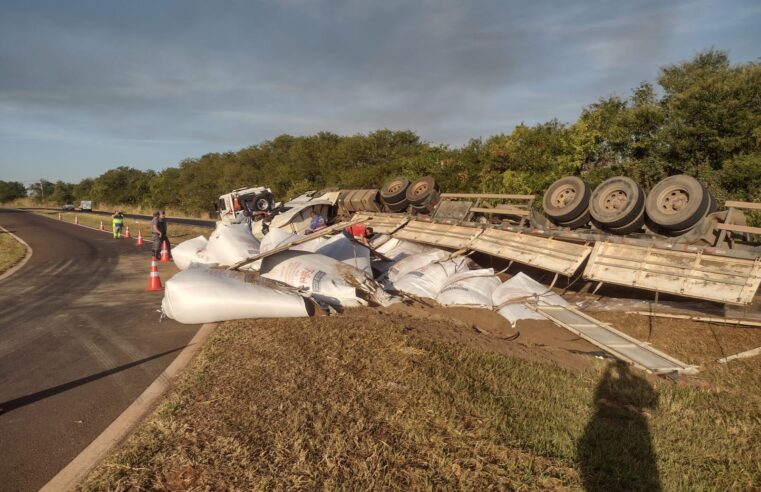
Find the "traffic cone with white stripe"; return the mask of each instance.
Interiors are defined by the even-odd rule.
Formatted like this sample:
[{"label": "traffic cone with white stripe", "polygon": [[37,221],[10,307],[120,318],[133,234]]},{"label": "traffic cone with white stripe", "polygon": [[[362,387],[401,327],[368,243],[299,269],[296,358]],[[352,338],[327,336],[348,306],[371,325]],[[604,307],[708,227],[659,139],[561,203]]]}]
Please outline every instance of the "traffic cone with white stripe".
[{"label": "traffic cone with white stripe", "polygon": [[62,220],[62,215],[59,211],[58,216],[58,220]]},{"label": "traffic cone with white stripe", "polygon": [[144,244],[144,241],[141,234],[141,231],[140,228],[138,234],[137,239],[136,246],[140,246]]},{"label": "traffic cone with white stripe", "polygon": [[128,226],[126,226],[125,238],[131,238],[131,234]]},{"label": "traffic cone with white stripe", "polygon": [[78,216],[75,216],[75,220],[74,223],[75,225],[79,225]]},{"label": "traffic cone with white stripe", "polygon": [[104,225],[102,220],[101,222],[100,220],[99,230],[101,231],[105,231]]},{"label": "traffic cone with white stripe", "polygon": [[146,290],[149,291],[159,291],[163,290],[163,288],[159,275],[156,258],[152,257],[149,280],[149,284]]},{"label": "traffic cone with white stripe", "polygon": [[169,253],[167,247],[167,243],[165,239],[162,244],[162,247],[160,259],[161,262],[170,262]]}]

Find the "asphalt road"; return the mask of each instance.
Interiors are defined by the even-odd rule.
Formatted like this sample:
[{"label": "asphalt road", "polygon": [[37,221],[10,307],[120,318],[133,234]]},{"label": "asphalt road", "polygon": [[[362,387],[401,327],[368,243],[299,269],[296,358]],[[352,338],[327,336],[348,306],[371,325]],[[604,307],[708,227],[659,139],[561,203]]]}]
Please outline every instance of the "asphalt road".
[{"label": "asphalt road", "polygon": [[[216,220],[210,219],[203,219],[181,218],[167,217],[167,223],[182,224],[214,228],[216,224]],[[125,213],[123,217],[135,219],[151,220],[152,216],[148,215],[130,214]],[[104,216],[111,216],[115,211],[99,211],[95,210],[89,213]],[[41,208],[32,208],[35,210],[54,210],[59,211],[59,209]],[[88,213],[86,212],[78,212],[81,213]]]},{"label": "asphalt road", "polygon": [[[182,325],[170,320],[158,321],[162,292],[146,292],[150,262],[150,248],[135,246],[134,240],[115,240],[108,234],[20,211],[0,209],[0,224],[26,241],[35,251],[27,264],[13,275],[0,282],[0,490],[38,490],[108,426],[171,362],[198,330],[198,325]],[[160,264],[159,270],[163,281],[176,271],[174,264]]]}]

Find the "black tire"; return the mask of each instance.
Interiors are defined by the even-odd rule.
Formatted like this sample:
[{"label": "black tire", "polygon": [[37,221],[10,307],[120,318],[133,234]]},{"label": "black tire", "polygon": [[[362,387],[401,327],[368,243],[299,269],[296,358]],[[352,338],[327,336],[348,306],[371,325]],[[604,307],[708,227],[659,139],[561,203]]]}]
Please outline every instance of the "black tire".
[{"label": "black tire", "polygon": [[714,196],[706,189],[706,193],[708,193],[710,202],[709,205],[706,215],[708,215],[717,211],[718,209],[718,205],[716,200]]},{"label": "black tire", "polygon": [[399,177],[395,178],[388,181],[383,185],[380,192],[381,198],[384,203],[397,203],[406,198],[406,189],[410,186],[410,182],[404,175]]},{"label": "black tire", "polygon": [[411,205],[412,210],[416,213],[429,214],[433,213],[439,201],[440,195],[439,191],[435,191],[429,195],[425,202],[419,205]]},{"label": "black tire", "polygon": [[571,229],[577,229],[586,226],[590,222],[591,216],[590,212],[591,211],[587,210],[575,219],[570,221],[562,222],[558,222],[557,225]]},{"label": "black tire", "polygon": [[273,208],[273,201],[271,195],[264,195],[255,199],[254,203],[254,207],[256,211],[266,212]]},{"label": "black tire", "polygon": [[710,195],[696,179],[686,175],[676,175],[664,179],[655,185],[646,199],[646,213],[650,220],[666,231],[679,231],[688,229],[695,225],[707,212],[710,205]]},{"label": "black tire", "polygon": [[405,197],[402,201],[395,203],[385,203],[385,207],[390,211],[396,213],[405,211],[410,205],[408,201],[407,201]]},{"label": "black tire", "polygon": [[579,217],[587,210],[591,193],[588,185],[578,177],[574,176],[570,176],[559,179],[552,183],[543,196],[543,203],[544,213],[551,219],[556,222],[569,222]]},{"label": "black tire", "polygon": [[630,223],[619,227],[603,229],[607,232],[618,235],[625,235],[641,231],[645,223],[646,218],[644,206],[638,216],[633,219]]},{"label": "black tire", "polygon": [[645,193],[641,186],[628,177],[618,176],[606,180],[595,189],[590,198],[589,211],[596,226],[605,229],[611,229],[624,227],[630,224],[641,215],[645,208]]},{"label": "black tire", "polygon": [[410,204],[419,206],[425,203],[431,194],[439,190],[438,184],[432,176],[425,176],[411,183],[406,191],[406,197]]}]

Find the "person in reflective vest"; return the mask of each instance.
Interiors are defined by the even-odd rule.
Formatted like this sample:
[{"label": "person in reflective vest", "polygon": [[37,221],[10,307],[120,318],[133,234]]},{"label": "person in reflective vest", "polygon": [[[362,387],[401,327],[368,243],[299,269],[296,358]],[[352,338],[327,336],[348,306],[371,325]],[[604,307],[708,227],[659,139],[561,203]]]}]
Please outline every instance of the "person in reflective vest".
[{"label": "person in reflective vest", "polygon": [[121,211],[117,211],[116,213],[112,215],[112,230],[114,239],[121,238],[121,233],[124,223],[124,218]]}]

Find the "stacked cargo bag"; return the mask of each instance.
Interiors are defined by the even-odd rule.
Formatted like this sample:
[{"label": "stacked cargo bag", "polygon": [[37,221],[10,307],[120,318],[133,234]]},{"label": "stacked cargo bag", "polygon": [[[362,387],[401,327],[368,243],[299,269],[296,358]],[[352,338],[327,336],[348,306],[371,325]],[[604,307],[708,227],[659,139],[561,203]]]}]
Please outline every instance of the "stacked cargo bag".
[{"label": "stacked cargo bag", "polygon": [[541,320],[547,319],[544,316],[527,307],[525,303],[532,303],[542,305],[568,306],[568,302],[560,296],[522,272],[520,272],[496,288],[492,294],[492,301],[499,314],[505,318],[514,326],[518,320],[534,319]]},{"label": "stacked cargo bag", "polygon": [[470,306],[489,307],[493,306],[492,293],[501,283],[500,279],[496,276],[492,268],[484,269],[469,270],[454,275],[448,279],[436,296],[436,300],[443,305],[463,305]]},{"label": "stacked cargo bag", "polygon": [[205,256],[205,251],[208,241],[203,235],[198,237],[184,241],[172,248],[172,254],[175,265],[181,270],[187,270],[192,264],[209,265],[213,264],[208,261]]},{"label": "stacked cargo bag", "polygon": [[357,287],[365,283],[367,279],[364,273],[335,259],[319,254],[297,251],[285,251],[262,259],[261,276],[307,291],[317,300],[335,306],[354,307],[368,304],[358,296]]},{"label": "stacked cargo bag", "polygon": [[451,259],[434,262],[412,271],[406,273],[393,283],[393,289],[402,292],[420,297],[435,299],[449,278],[458,273],[468,270],[475,265],[473,261],[466,257],[458,257]]},{"label": "stacked cargo bag", "polygon": [[443,260],[449,257],[450,253],[444,250],[436,249],[430,251],[410,255],[398,261],[388,270],[387,277],[390,282],[393,283],[398,280],[407,273],[418,269],[434,262]]},{"label": "stacked cargo bag", "polygon": [[390,238],[386,237],[387,240],[374,250],[389,260],[372,260],[372,267],[383,274],[388,274],[389,269],[397,262],[415,254],[427,252],[433,250],[431,247],[416,243],[395,238]]},{"label": "stacked cargo bag", "polygon": [[[233,265],[252,256],[256,256],[259,252],[260,243],[253,235],[247,224],[243,223],[229,223],[217,222],[216,228],[209,238],[206,248],[206,257],[221,265]],[[251,268],[250,264],[246,268]]]},{"label": "stacked cargo bag", "polygon": [[370,256],[370,250],[365,246],[349,239],[349,238],[342,234],[338,234],[331,237],[321,237],[308,242],[290,248],[295,251],[305,251],[320,254],[334,259],[353,267],[367,275],[372,276],[372,272]]},{"label": "stacked cargo bag", "polygon": [[164,297],[162,301],[162,311],[165,316],[182,323],[192,324],[251,318],[302,317],[309,316],[312,309],[306,300],[298,293],[281,289],[268,282],[263,282],[243,273],[218,269],[190,268],[175,275],[166,282]]}]

